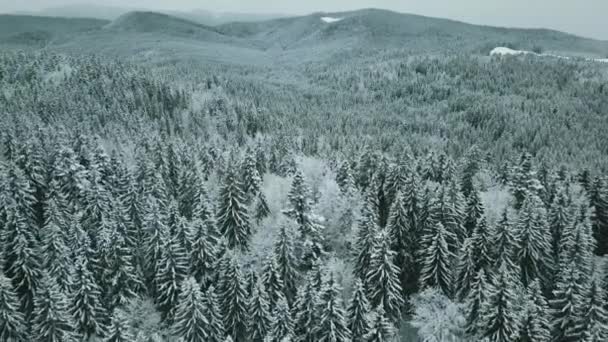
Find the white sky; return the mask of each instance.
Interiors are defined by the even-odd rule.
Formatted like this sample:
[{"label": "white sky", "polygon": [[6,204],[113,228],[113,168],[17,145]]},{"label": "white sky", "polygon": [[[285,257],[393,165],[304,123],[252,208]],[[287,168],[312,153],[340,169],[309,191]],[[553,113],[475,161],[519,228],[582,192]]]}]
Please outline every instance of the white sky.
[{"label": "white sky", "polygon": [[461,20],[473,23],[501,26],[526,27],[545,27],[596,38],[608,40],[608,0],[127,0],[0,0],[0,13],[6,13],[25,10],[29,11],[72,4],[94,4],[98,5],[173,10],[183,10],[202,9],[214,11],[268,13],[303,14],[319,11],[335,11],[365,8],[383,8],[403,12]]}]

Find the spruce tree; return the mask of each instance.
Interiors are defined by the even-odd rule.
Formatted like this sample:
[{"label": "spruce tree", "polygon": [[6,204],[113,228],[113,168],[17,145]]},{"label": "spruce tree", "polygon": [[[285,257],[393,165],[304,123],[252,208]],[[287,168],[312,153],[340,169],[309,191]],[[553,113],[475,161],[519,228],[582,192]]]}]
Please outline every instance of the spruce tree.
[{"label": "spruce tree", "polygon": [[330,273],[328,281],[324,283],[323,288],[320,294],[318,305],[319,305],[319,320],[317,325],[312,328],[315,329],[316,341],[323,342],[344,342],[351,341],[350,331],[346,322],[344,310],[342,306],[341,293],[341,289],[335,279],[334,275]]},{"label": "spruce tree", "polygon": [[370,330],[366,335],[364,341],[371,342],[387,342],[392,341],[396,334],[396,331],[392,321],[385,313],[382,306],[378,306],[378,308],[374,311],[373,315],[373,319]]},{"label": "spruce tree", "polygon": [[107,280],[102,289],[106,295],[106,304],[110,310],[118,306],[124,306],[132,299],[136,298],[139,291],[143,286],[141,276],[137,271],[131,251],[127,246],[123,236],[114,231],[110,240],[110,245],[105,247],[109,251],[110,259],[106,269],[104,271],[104,278]]},{"label": "spruce tree", "polygon": [[590,282],[589,288],[585,294],[585,305],[583,309],[583,342],[594,342],[605,341],[608,337],[608,318],[605,288],[599,279],[593,278]]},{"label": "spruce tree", "polygon": [[276,342],[293,341],[294,337],[294,324],[288,303],[284,296],[280,296],[275,307],[273,311],[272,318],[272,323],[270,332],[269,336],[271,341]]},{"label": "spruce tree", "polygon": [[478,223],[481,218],[484,217],[484,213],[485,211],[478,191],[474,188],[473,188],[467,198],[467,202],[465,214],[465,218],[464,225],[469,237],[473,234]]},{"label": "spruce tree", "polygon": [[369,272],[371,265],[371,257],[376,235],[379,230],[376,220],[376,217],[370,208],[366,206],[362,210],[361,217],[358,223],[358,230],[356,234],[355,248],[355,261],[354,272],[356,277],[365,281],[367,280],[367,273]]},{"label": "spruce tree", "polygon": [[105,342],[130,342],[134,340],[134,337],[131,331],[131,328],[129,324],[129,319],[124,311],[120,308],[115,308],[112,314],[111,321],[109,327],[108,332],[106,336],[103,340]]},{"label": "spruce tree", "polygon": [[27,340],[27,329],[24,315],[19,309],[20,304],[16,293],[9,279],[5,277],[1,271],[0,274],[0,341],[7,342],[19,342]]},{"label": "spruce tree", "polygon": [[516,253],[519,249],[519,242],[510,221],[508,210],[504,209],[502,215],[495,228],[493,242],[492,241],[493,249],[494,268],[498,268],[504,264],[508,269],[513,270],[519,267],[519,264],[516,257]]},{"label": "spruce tree", "polygon": [[225,337],[225,332],[222,312],[220,302],[216,293],[216,288],[212,285],[210,285],[203,294],[203,301],[205,308],[206,316],[209,322],[208,332],[209,332],[208,338],[207,342],[220,342],[224,341]]},{"label": "spruce tree", "polygon": [[284,285],[283,280],[279,272],[278,267],[276,260],[273,256],[268,256],[265,262],[262,273],[262,281],[265,287],[266,292],[269,297],[270,310],[273,311],[276,305],[276,302],[284,291]]},{"label": "spruce tree", "polygon": [[151,294],[156,295],[156,288],[154,279],[159,270],[165,245],[169,238],[169,232],[165,222],[166,218],[159,202],[153,198],[149,197],[148,202],[149,208],[144,219],[145,239],[144,243],[145,247],[145,253],[146,263],[145,267],[146,273],[146,280],[150,287],[151,285]]},{"label": "spruce tree", "polygon": [[453,275],[451,267],[454,257],[448,247],[448,240],[450,235],[441,222],[436,222],[434,227],[428,230],[423,239],[422,265],[420,281],[422,288],[431,287],[439,287],[449,298],[452,293],[452,285]]},{"label": "spruce tree", "polygon": [[530,193],[524,202],[520,211],[519,220],[516,227],[516,237],[519,242],[519,245],[516,251],[516,255],[521,267],[522,279],[523,286],[527,286],[533,279],[537,278],[540,280],[543,287],[548,285],[548,277],[550,273],[552,265],[550,237],[551,237],[546,220],[546,215],[543,204],[539,197]]},{"label": "spruce tree", "polygon": [[363,282],[358,278],[355,283],[355,287],[350,304],[347,310],[348,320],[348,326],[351,332],[352,342],[364,342],[366,334],[370,331],[371,325],[370,315],[371,311],[366,292]]},{"label": "spruce tree", "polygon": [[480,269],[474,276],[474,278],[471,284],[471,288],[466,297],[465,301],[465,306],[466,332],[471,336],[479,336],[477,335],[484,330],[484,319],[482,310],[489,298],[490,292],[490,282],[484,269]]},{"label": "spruce tree", "polygon": [[547,342],[551,341],[551,331],[549,309],[547,302],[542,292],[539,281],[535,280],[528,287],[524,300],[520,328],[520,333],[519,342]]},{"label": "spruce tree", "polygon": [[549,301],[553,316],[552,322],[553,324],[553,341],[560,342],[581,341],[583,336],[583,315],[584,289],[583,285],[579,283],[580,279],[579,272],[573,262],[561,269],[553,294],[553,298]]},{"label": "spruce tree", "polygon": [[200,342],[207,341],[209,334],[207,330],[209,327],[209,320],[206,314],[202,294],[200,290],[200,286],[192,276],[182,282],[177,305],[175,309],[175,314],[171,330],[173,336],[184,342]]},{"label": "spruce tree", "polygon": [[296,269],[297,261],[294,256],[293,243],[291,232],[288,229],[287,225],[283,224],[280,229],[278,237],[274,245],[274,258],[276,262],[277,271],[282,281],[283,287],[283,292],[289,304],[291,305],[295,299],[297,291],[296,285],[298,274]]},{"label": "spruce tree", "polygon": [[250,300],[248,306],[249,311],[248,314],[248,332],[250,341],[255,342],[264,342],[266,337],[267,336],[271,326],[271,314],[266,291],[262,283],[258,281],[254,286],[252,294],[249,296]]},{"label": "spruce tree", "polygon": [[493,233],[491,229],[488,225],[484,217],[482,217],[477,223],[474,231],[471,237],[472,256],[474,263],[474,271],[484,268],[488,271],[494,263],[492,256],[492,241]]},{"label": "spruce tree", "polygon": [[549,226],[552,234],[552,253],[557,265],[559,262],[559,257],[563,235],[568,226],[571,222],[571,213],[569,209],[569,202],[564,188],[560,188],[550,207],[548,215]]},{"label": "spruce tree", "polygon": [[518,332],[518,321],[517,290],[518,284],[515,276],[504,267],[502,267],[493,281],[489,283],[487,300],[485,302],[480,311],[482,316],[481,322],[484,329],[480,331],[482,337],[487,339],[492,342],[506,342],[511,341],[513,336],[517,336]]},{"label": "spruce tree", "polygon": [[589,195],[589,200],[590,204],[593,209],[592,222],[594,236],[598,243],[597,242],[596,255],[604,255],[608,253],[608,188],[604,179],[598,176],[593,182],[590,188]]},{"label": "spruce tree", "polygon": [[101,298],[102,294],[88,263],[84,256],[79,256],[76,261],[74,271],[74,280],[71,292],[72,300],[70,310],[75,322],[77,330],[81,336],[87,339],[92,336],[104,336],[107,323],[109,318],[105,308],[102,303]]},{"label": "spruce tree", "polygon": [[300,288],[297,295],[294,305],[295,318],[294,331],[295,340],[299,342],[313,342],[317,341],[314,327],[318,324],[319,316],[317,312],[318,294],[317,290],[314,285],[312,279],[308,279]]},{"label": "spruce tree", "polygon": [[367,275],[367,285],[369,289],[369,296],[371,304],[375,308],[381,305],[383,306],[383,311],[386,316],[391,322],[396,323],[400,321],[401,317],[402,309],[405,303],[398,277],[399,271],[397,267],[394,263],[395,252],[390,249],[391,240],[387,232],[383,229],[376,238],[370,262],[370,269]]},{"label": "spruce tree", "polygon": [[46,218],[44,227],[40,230],[41,242],[41,254],[43,258],[43,263],[44,267],[56,280],[62,291],[66,293],[71,285],[71,268],[70,251],[68,245],[68,238],[67,236],[68,228],[55,202],[51,200],[47,202]]},{"label": "spruce tree", "polygon": [[247,304],[247,295],[245,286],[245,282],[242,275],[240,266],[234,252],[227,252],[226,257],[226,262],[222,262],[221,279],[221,291],[219,295],[221,299],[221,304],[226,334],[232,337],[235,342],[239,342],[246,341],[247,337],[247,317],[248,311]]},{"label": "spruce tree", "polygon": [[54,278],[45,273],[42,278],[38,290],[37,288],[34,304],[34,310],[32,314],[30,340],[44,342],[67,342],[76,340],[75,328],[73,319],[69,311],[69,304],[65,294],[63,294]]},{"label": "spruce tree", "polygon": [[196,280],[204,286],[210,282],[215,271],[215,267],[217,260],[218,246],[219,242],[217,238],[218,233],[216,228],[215,221],[212,217],[208,217],[204,222],[199,219],[194,220],[192,224],[193,230],[193,240],[191,258],[192,272]]},{"label": "spruce tree", "polygon": [[396,252],[395,263],[399,269],[399,274],[400,284],[406,295],[414,293],[417,286],[417,268],[415,260],[415,256],[417,252],[415,243],[416,235],[404,203],[404,196],[402,192],[398,192],[390,212],[387,228],[390,234],[392,242],[392,249]]},{"label": "spruce tree", "polygon": [[476,274],[479,270],[476,270],[476,262],[474,259],[474,251],[472,238],[467,238],[463,243],[458,257],[458,261],[456,266],[455,289],[457,297],[461,300],[464,300],[468,296],[475,278]]},{"label": "spruce tree", "polygon": [[171,238],[165,245],[164,249],[155,279],[157,290],[157,302],[160,310],[163,314],[163,317],[171,323],[180,292],[180,285],[189,275],[188,259],[185,252],[177,240]]},{"label": "spruce tree", "polygon": [[246,196],[242,188],[242,185],[233,170],[229,169],[226,173],[219,196],[219,200],[217,214],[217,222],[220,233],[226,238],[229,248],[238,248],[242,250],[247,250],[252,232],[249,220],[249,215],[246,203]]}]

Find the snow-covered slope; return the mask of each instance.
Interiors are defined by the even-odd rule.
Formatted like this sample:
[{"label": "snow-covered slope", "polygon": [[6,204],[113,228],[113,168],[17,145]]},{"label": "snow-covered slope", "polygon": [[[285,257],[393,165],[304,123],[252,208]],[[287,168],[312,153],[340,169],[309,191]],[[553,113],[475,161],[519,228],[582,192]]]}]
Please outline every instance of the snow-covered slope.
[{"label": "snow-covered slope", "polygon": [[[564,59],[571,59],[571,57],[563,56],[552,54],[545,54],[547,53],[540,54],[530,51],[520,50],[516,50],[506,47],[495,47],[490,53],[491,56],[500,55],[498,56],[511,55],[532,55],[542,57],[550,57]],[[595,62],[608,63],[608,58],[601,59],[593,58],[583,58],[586,60]]]},{"label": "snow-covered slope", "polygon": [[342,20],[343,20],[343,18],[327,17],[321,17],[321,21],[325,22],[326,23],[331,23],[338,22]]}]

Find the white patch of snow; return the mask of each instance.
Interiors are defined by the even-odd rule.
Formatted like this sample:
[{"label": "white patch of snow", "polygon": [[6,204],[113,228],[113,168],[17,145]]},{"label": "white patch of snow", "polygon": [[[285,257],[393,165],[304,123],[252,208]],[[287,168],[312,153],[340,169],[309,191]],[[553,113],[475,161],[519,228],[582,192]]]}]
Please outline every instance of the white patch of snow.
[{"label": "white patch of snow", "polygon": [[[495,47],[490,53],[491,56],[498,55],[502,56],[507,55],[528,55],[528,54],[541,57],[549,57],[569,60],[572,57],[563,56],[552,54],[545,53],[539,54],[531,51],[521,50],[516,50],[506,47]],[[597,62],[608,63],[608,58],[602,59],[598,59],[586,58],[584,59],[588,61]]]},{"label": "white patch of snow", "polygon": [[326,23],[331,23],[338,22],[342,20],[343,20],[343,18],[325,17],[321,17],[321,21],[325,22]]}]

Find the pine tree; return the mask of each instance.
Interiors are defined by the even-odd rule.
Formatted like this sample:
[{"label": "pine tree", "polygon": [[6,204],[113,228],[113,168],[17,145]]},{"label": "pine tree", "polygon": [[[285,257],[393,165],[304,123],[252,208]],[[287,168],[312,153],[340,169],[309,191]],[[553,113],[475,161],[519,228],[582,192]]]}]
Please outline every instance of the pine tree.
[{"label": "pine tree", "polygon": [[222,301],[221,305],[224,316],[224,325],[227,335],[231,336],[235,342],[246,341],[247,335],[247,315],[248,311],[245,284],[238,261],[234,252],[228,252],[225,257],[227,261],[222,263],[221,278],[221,288],[220,297]]},{"label": "pine tree", "polygon": [[34,305],[34,310],[32,316],[32,324],[30,340],[44,342],[62,342],[75,341],[74,323],[69,311],[69,304],[67,299],[60,289],[56,281],[45,272],[36,293]]},{"label": "pine tree", "polygon": [[329,278],[323,287],[319,300],[319,323],[312,329],[315,329],[316,340],[320,342],[346,342],[351,340],[350,333],[345,318],[345,313],[342,305],[341,294],[341,289],[335,279],[333,274],[329,274]]},{"label": "pine tree", "polygon": [[25,322],[25,318],[23,314],[19,309],[20,304],[16,292],[15,292],[9,279],[7,278],[0,271],[0,341],[13,342],[17,342],[26,341],[27,328]]},{"label": "pine tree", "polygon": [[217,250],[219,242],[217,238],[218,234],[214,220],[212,217],[208,217],[204,222],[197,218],[192,224],[194,234],[192,247],[191,262],[193,274],[196,280],[204,286],[210,282],[215,271],[215,266],[217,262]]},{"label": "pine tree", "polygon": [[250,341],[255,342],[264,342],[265,339],[270,329],[271,323],[271,315],[266,291],[262,283],[258,281],[254,286],[253,292],[250,297],[248,317],[249,317],[248,330]]},{"label": "pine tree", "polygon": [[366,291],[362,281],[357,278],[355,285],[354,293],[347,311],[348,315],[348,326],[351,332],[352,342],[366,342],[365,337],[371,328],[370,312],[371,312],[370,306],[367,297]]},{"label": "pine tree", "polygon": [[395,263],[399,268],[399,274],[400,284],[406,295],[412,294],[416,291],[417,283],[417,269],[414,255],[415,256],[417,252],[415,243],[416,235],[411,225],[411,221],[405,206],[403,193],[399,192],[396,197],[390,212],[387,228],[390,234],[392,242],[392,249],[396,252]]},{"label": "pine tree", "polygon": [[385,342],[392,341],[396,333],[395,328],[389,317],[385,313],[382,306],[378,306],[378,308],[374,311],[372,325],[371,323],[371,328],[365,337],[365,341],[370,342]]},{"label": "pine tree", "polygon": [[398,276],[400,272],[394,262],[395,252],[390,249],[390,237],[386,231],[381,231],[376,238],[370,262],[370,269],[367,275],[367,285],[369,289],[371,303],[375,309],[382,304],[383,310],[389,320],[395,323],[400,321],[402,309],[405,304]]},{"label": "pine tree", "polygon": [[101,301],[101,291],[98,285],[87,261],[84,256],[79,256],[75,263],[73,289],[71,290],[72,300],[70,310],[76,325],[77,331],[86,339],[94,335],[99,336],[104,336],[108,315]]},{"label": "pine tree", "polygon": [[575,264],[571,263],[561,270],[550,304],[553,314],[553,341],[560,342],[581,341],[583,334],[583,319],[582,304],[584,300],[584,289],[582,284],[578,283],[580,276]]},{"label": "pine tree", "polygon": [[480,269],[474,276],[474,278],[471,284],[471,288],[466,297],[465,304],[466,332],[471,336],[477,336],[485,328],[483,318],[484,319],[482,310],[487,301],[490,294],[490,282],[484,269]]},{"label": "pine tree", "polygon": [[526,293],[520,326],[520,336],[518,341],[523,342],[547,342],[551,341],[551,331],[549,312],[549,308],[541,289],[539,281],[534,281],[529,286]]},{"label": "pine tree", "polygon": [[294,323],[291,314],[289,306],[284,296],[282,296],[277,300],[277,304],[273,311],[272,320],[272,326],[270,332],[270,341],[276,342],[289,341],[293,341],[294,335]]},{"label": "pine tree", "polygon": [[209,322],[209,326],[208,331],[209,331],[208,342],[220,342],[224,341],[225,337],[225,332],[223,319],[222,312],[219,301],[216,294],[216,290],[214,286],[210,285],[203,294],[203,302],[205,306],[206,316]]},{"label": "pine tree", "polygon": [[170,322],[174,316],[174,312],[178,300],[180,289],[180,285],[189,275],[188,259],[185,252],[179,243],[174,239],[170,239],[165,245],[158,270],[155,280],[157,288],[157,302],[164,318]]},{"label": "pine tree", "polygon": [[206,314],[202,294],[200,290],[200,286],[192,276],[182,282],[179,296],[172,327],[172,335],[184,342],[200,342],[207,341],[209,334],[207,330],[209,327],[209,320]]},{"label": "pine tree", "polygon": [[482,318],[481,321],[484,328],[480,335],[492,342],[506,342],[511,341],[513,336],[517,336],[518,332],[518,313],[516,289],[518,285],[514,276],[504,267],[499,270],[495,279],[489,283],[487,300],[481,309]]},{"label": "pine tree", "polygon": [[247,250],[251,234],[251,229],[248,210],[246,204],[246,196],[242,188],[242,185],[233,171],[229,169],[226,174],[219,196],[219,202],[217,216],[217,221],[219,230],[226,239],[230,248],[238,248],[242,250]]},{"label": "pine tree", "polygon": [[313,342],[317,341],[314,327],[318,325],[319,316],[317,312],[317,305],[318,301],[317,290],[314,285],[312,279],[308,279],[304,285],[300,287],[294,306],[295,317],[294,332],[295,340],[299,342]]},{"label": "pine tree", "polygon": [[452,279],[453,279],[451,267],[453,259],[453,255],[449,250],[447,241],[449,233],[440,222],[437,222],[432,229],[428,230],[423,239],[423,244],[422,267],[420,280],[422,288],[431,287],[439,287],[449,298],[452,293]]},{"label": "pine tree", "polygon": [[286,225],[282,225],[280,229],[279,234],[274,246],[274,258],[276,262],[277,271],[282,281],[283,287],[283,292],[289,304],[292,305],[296,295],[297,289],[296,284],[298,276],[296,268],[297,262],[294,255],[293,246],[293,242],[291,233]]},{"label": "pine tree", "polygon": [[517,239],[520,243],[516,252],[517,258],[520,264],[522,273],[522,282],[524,286],[528,286],[532,279],[538,278],[541,282],[542,287],[548,285],[548,278],[551,268],[551,253],[550,234],[546,220],[546,215],[542,201],[535,194],[530,194],[524,202],[520,211],[519,220],[516,227],[516,235]]},{"label": "pine tree", "polygon": [[106,342],[130,342],[134,340],[129,324],[129,320],[126,314],[123,310],[119,308],[115,308],[112,315],[108,333],[103,341]]},{"label": "pine tree", "polygon": [[583,342],[598,342],[608,340],[608,313],[605,311],[607,306],[604,287],[601,281],[595,278],[591,280],[585,299],[586,301],[583,313]]}]

